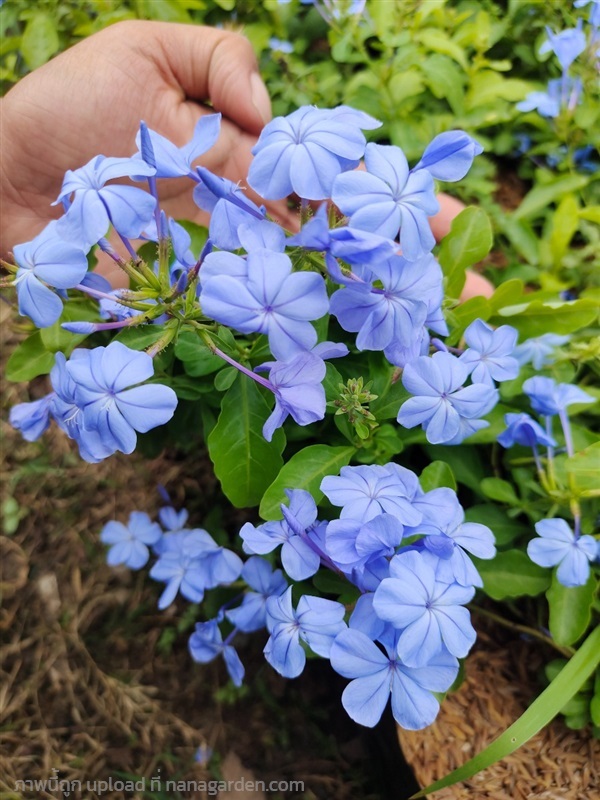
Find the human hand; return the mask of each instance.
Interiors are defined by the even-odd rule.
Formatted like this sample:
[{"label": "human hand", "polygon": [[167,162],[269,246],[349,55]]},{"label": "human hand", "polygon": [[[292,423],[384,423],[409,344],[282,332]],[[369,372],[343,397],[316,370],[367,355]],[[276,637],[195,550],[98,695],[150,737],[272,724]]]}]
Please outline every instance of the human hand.
[{"label": "human hand", "polygon": [[[4,209],[0,229],[0,254],[5,258],[15,244],[32,239],[62,209],[50,206],[59,193],[66,170],[81,167],[95,155],[128,156],[135,151],[135,136],[141,120],[179,146],[190,140],[196,123],[203,114],[219,111],[223,114],[220,139],[199,161],[213,172],[236,182],[246,178],[252,156],[251,149],[264,124],[272,117],[268,93],[258,73],[255,57],[248,40],[237,34],[208,27],[145,21],[129,21],[115,24],[71,48],[20,81],[1,102],[3,122],[3,155],[0,178]],[[171,216],[206,223],[208,218],[193,202],[187,179],[160,181],[162,207]],[[271,215],[283,224],[292,225],[292,214],[282,202],[268,205]],[[212,109],[201,103],[210,100]]]}]

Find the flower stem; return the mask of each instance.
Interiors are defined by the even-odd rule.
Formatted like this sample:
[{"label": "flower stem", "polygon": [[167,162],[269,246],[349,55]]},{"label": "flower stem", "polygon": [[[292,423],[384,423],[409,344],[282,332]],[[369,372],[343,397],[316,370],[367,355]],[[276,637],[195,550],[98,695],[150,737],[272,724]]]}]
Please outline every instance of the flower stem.
[{"label": "flower stem", "polygon": [[484,616],[505,627],[523,634],[536,638],[555,649],[568,658],[569,658],[576,652],[573,648],[557,644],[553,639],[534,628],[516,623],[506,619],[495,613],[482,608],[473,604],[468,604],[468,608],[476,614]]}]

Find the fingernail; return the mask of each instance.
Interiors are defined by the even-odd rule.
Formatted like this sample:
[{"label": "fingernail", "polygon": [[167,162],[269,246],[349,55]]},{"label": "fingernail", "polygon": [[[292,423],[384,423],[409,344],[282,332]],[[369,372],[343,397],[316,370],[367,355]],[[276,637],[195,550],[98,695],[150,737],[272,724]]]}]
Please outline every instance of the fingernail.
[{"label": "fingernail", "polygon": [[264,124],[268,123],[272,118],[270,98],[266,87],[258,73],[252,73],[250,77],[251,93],[251,99],[253,104],[261,118]]}]

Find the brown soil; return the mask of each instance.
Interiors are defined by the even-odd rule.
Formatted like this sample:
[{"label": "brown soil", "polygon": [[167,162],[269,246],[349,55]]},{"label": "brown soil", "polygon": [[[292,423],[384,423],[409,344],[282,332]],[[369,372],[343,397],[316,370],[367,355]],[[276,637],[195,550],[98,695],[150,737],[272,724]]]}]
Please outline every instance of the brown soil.
[{"label": "brown soil", "polygon": [[[193,791],[146,794],[94,789],[94,781],[146,779],[146,792],[152,776],[181,781],[236,780],[303,781],[305,789],[268,793],[271,798],[375,798],[365,787],[366,751],[348,717],[330,720],[328,707],[342,708],[328,683],[329,665],[312,663],[298,682],[283,680],[267,666],[261,653],[265,638],[260,633],[241,642],[240,653],[246,666],[247,684],[238,691],[229,683],[222,664],[196,665],[186,650],[192,621],[188,604],[178,602],[165,612],[157,612],[156,602],[162,587],[149,579],[146,572],[107,568],[98,532],[109,519],[126,520],[131,510],[144,510],[153,516],[161,504],[156,484],[166,485],[175,503],[190,508],[190,523],[199,526],[220,501],[217,484],[201,452],[182,461],[174,452],[153,460],[119,454],[96,466],[83,463],[66,437],[55,428],[36,443],[26,443],[6,422],[10,406],[46,392],[43,379],[33,385],[3,385],[1,503],[16,501],[21,518],[15,534],[3,537],[2,608],[0,615],[0,796],[4,798],[56,798],[62,794],[43,790],[15,791],[16,781],[58,779],[82,782],[82,791],[71,791],[71,798],[115,800],[125,797],[204,798],[207,792]],[[222,523],[233,535],[239,528],[240,513],[224,512]],[[215,755],[207,767],[193,759],[199,747],[210,747]],[[2,323],[5,362],[14,341],[6,317]],[[241,800],[265,796],[249,791],[232,795]]]}]

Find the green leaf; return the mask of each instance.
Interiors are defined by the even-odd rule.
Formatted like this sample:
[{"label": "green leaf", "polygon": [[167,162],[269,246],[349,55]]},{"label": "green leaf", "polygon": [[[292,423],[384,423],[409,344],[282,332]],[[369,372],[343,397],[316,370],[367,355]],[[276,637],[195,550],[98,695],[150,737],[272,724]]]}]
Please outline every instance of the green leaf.
[{"label": "green leaf", "polygon": [[46,63],[60,48],[60,42],[55,22],[49,14],[44,12],[37,12],[27,22],[21,41],[21,52],[28,67],[32,70]]},{"label": "green leaf", "polygon": [[401,404],[410,397],[410,394],[404,387],[400,379],[396,383],[392,384],[386,393],[370,403],[369,409],[377,420],[396,419]]},{"label": "green leaf", "polygon": [[571,302],[556,302],[537,300],[527,303],[501,308],[489,321],[494,325],[500,325],[508,323],[517,329],[521,335],[521,339],[534,337],[550,332],[557,334],[568,334],[592,324],[598,318],[599,306],[596,301],[589,299],[579,299]]},{"label": "green leaf", "polygon": [[490,316],[493,312],[489,300],[481,296],[475,296],[462,303],[450,312],[447,317],[451,332],[445,343],[451,346],[455,346],[460,340],[467,326],[476,319],[479,318],[484,321],[488,320]]},{"label": "green leaf", "polygon": [[501,600],[508,597],[537,596],[546,590],[550,584],[551,574],[548,570],[534,564],[524,552],[520,550],[514,549],[498,553],[492,560],[473,559],[484,583],[483,591],[494,600]]},{"label": "green leaf", "polygon": [[549,629],[553,638],[558,644],[567,646],[573,644],[583,636],[591,621],[592,606],[597,586],[597,582],[594,575],[590,574],[587,582],[583,586],[573,587],[565,587],[558,580],[555,572],[553,576],[551,585],[546,594],[549,606]]},{"label": "green leaf", "polygon": [[515,751],[537,733],[557,715],[568,700],[572,698],[600,664],[600,625],[590,635],[560,673],[521,716],[518,720],[490,745],[466,763],[449,774],[412,796],[411,800],[422,798],[431,793],[468,779]]},{"label": "green leaf", "polygon": [[54,353],[63,352],[67,357],[83,340],[87,339],[87,334],[74,334],[65,330],[60,326],[64,322],[98,320],[97,308],[91,303],[85,302],[71,302],[64,306],[60,319],[52,325],[40,330],[41,339],[46,349]]},{"label": "green leaf", "polygon": [[286,501],[285,489],[302,489],[310,492],[317,503],[322,499],[323,495],[319,488],[323,478],[328,475],[338,474],[342,467],[348,465],[355,451],[355,447],[349,446],[333,447],[325,445],[312,445],[296,453],[283,467],[273,482],[266,491],[260,505],[259,514],[264,520],[275,520],[283,517],[279,506]]},{"label": "green leaf", "polygon": [[218,421],[208,438],[208,449],[216,474],[227,497],[237,507],[253,506],[258,504],[265,490],[277,475],[283,462],[281,454],[285,445],[285,436],[281,429],[276,431],[270,444],[262,436],[262,428],[270,413],[269,407],[253,381],[244,379],[236,381],[224,396]]},{"label": "green leaf", "polygon": [[225,362],[220,357],[213,354],[207,346],[206,347],[195,332],[188,330],[184,330],[179,336],[175,345],[175,356],[184,363],[184,369],[188,375],[196,377],[207,375],[215,372],[222,368]]},{"label": "green leaf", "polygon": [[484,462],[479,448],[461,444],[459,448],[440,445],[427,445],[425,448],[428,455],[432,460],[442,460],[448,463],[457,481],[468,487],[478,495],[482,494],[481,485],[482,477],[489,468]]},{"label": "green leaf", "polygon": [[485,496],[497,501],[505,503],[512,506],[518,506],[521,504],[511,484],[501,479],[493,477],[485,478],[481,481],[481,488]]},{"label": "green leaf", "polygon": [[189,376],[185,375],[178,375],[178,376],[166,378],[161,378],[160,383],[170,386],[176,393],[179,398],[185,400],[197,400],[204,395],[213,391],[213,386],[204,382],[200,382]]},{"label": "green leaf", "polygon": [[579,225],[579,209],[578,204],[575,198],[572,194],[567,194],[561,201],[558,206],[552,217],[552,230],[549,242],[554,265],[557,269],[561,264],[563,258],[567,251],[569,244]]},{"label": "green leaf", "polygon": [[579,175],[570,175],[556,180],[551,183],[543,185],[536,185],[525,197],[518,208],[513,214],[513,220],[519,220],[544,214],[548,206],[561,198],[568,193],[577,191],[585,187],[589,182],[589,178]]},{"label": "green leaf", "polygon": [[464,74],[449,57],[439,54],[433,54],[422,63],[421,68],[426,77],[427,86],[435,97],[446,100],[456,115],[462,114],[464,105],[464,92],[463,88]]},{"label": "green leaf", "polygon": [[240,373],[235,367],[231,366],[224,369],[217,373],[214,380],[215,389],[220,392],[225,391],[231,387]]},{"label": "green leaf", "polygon": [[165,325],[145,325],[137,327],[122,329],[115,339],[130,348],[136,350],[143,350],[158,341],[165,331]]},{"label": "green leaf", "polygon": [[490,219],[483,209],[472,206],[463,210],[452,222],[450,231],[444,238],[438,255],[438,259],[447,278],[447,294],[452,297],[459,297],[465,282],[465,269],[482,260],[490,251],[493,241],[493,237]]},{"label": "green leaf", "polygon": [[531,532],[529,528],[510,518],[503,509],[491,504],[482,504],[469,507],[465,513],[465,520],[468,522],[475,522],[488,526],[492,531],[495,537],[497,546],[502,547],[511,543],[517,538],[528,534]]},{"label": "green leaf", "polygon": [[17,346],[8,360],[5,373],[7,380],[15,382],[23,382],[28,381],[37,376],[49,373],[54,365],[55,358],[54,353],[48,352],[43,343],[39,330]]},{"label": "green leaf", "polygon": [[600,205],[594,205],[579,210],[579,214],[580,218],[594,222],[600,225]]},{"label": "green leaf", "polygon": [[449,465],[443,461],[434,461],[424,468],[419,478],[420,485],[426,493],[427,492],[440,487],[447,487],[456,491],[457,486],[455,477]]},{"label": "green leaf", "polygon": [[572,476],[576,489],[580,492],[599,489],[600,461],[600,442],[596,442],[582,451],[569,458],[565,462],[566,473]]}]

